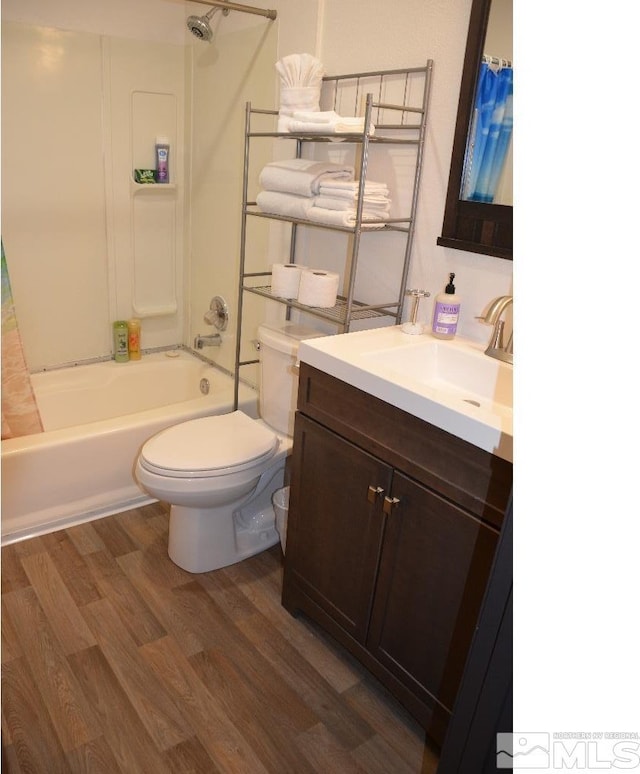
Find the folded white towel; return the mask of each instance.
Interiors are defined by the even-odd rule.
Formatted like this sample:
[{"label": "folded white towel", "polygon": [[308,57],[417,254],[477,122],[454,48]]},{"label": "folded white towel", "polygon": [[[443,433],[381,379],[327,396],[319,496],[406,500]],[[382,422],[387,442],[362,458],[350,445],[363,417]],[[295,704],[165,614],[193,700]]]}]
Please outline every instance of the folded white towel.
[{"label": "folded white towel", "polygon": [[277,124],[277,133],[289,133],[290,124],[293,119],[281,108],[280,113]]},{"label": "folded white towel", "polygon": [[[347,133],[363,133],[365,128],[364,117],[344,117],[334,111],[320,111],[313,108],[309,111],[301,103],[298,108],[292,111],[291,116],[287,123],[287,131],[297,133],[319,133],[324,134]],[[370,128],[370,134],[374,135],[375,127],[371,123]]]},{"label": "folded white towel", "polygon": [[267,164],[263,169],[259,178],[260,185],[264,190],[276,191],[310,197],[318,193],[321,182],[329,178],[346,181],[352,180],[354,176],[354,166],[304,159],[288,159]]},{"label": "folded white towel", "polygon": [[[360,184],[360,180],[335,180],[323,180],[320,185],[320,193],[337,197],[337,196],[352,197],[358,195]],[[371,195],[388,196],[389,191],[386,183],[368,180],[365,180],[364,192],[367,196]]]},{"label": "folded white towel", "polygon": [[[354,198],[325,196],[321,193],[315,199],[314,206],[338,211],[351,210],[355,211],[358,201]],[[389,213],[391,206],[391,202],[385,198],[376,199],[365,195],[363,202],[363,211],[370,213]]]},{"label": "folded white towel", "polygon": [[[324,135],[345,133],[354,134],[362,134],[364,131],[364,119],[350,119],[342,118],[334,122],[329,122],[323,121],[319,122],[301,121],[291,118],[288,122],[288,131],[291,133],[306,134],[326,134]],[[375,126],[370,123],[368,135],[372,137],[375,133]]]},{"label": "folded white towel", "polygon": [[262,212],[302,219],[307,219],[309,211],[315,202],[313,197],[302,196],[274,191],[260,191],[256,198],[256,203]]},{"label": "folded white towel", "polygon": [[300,109],[292,111],[292,118],[298,121],[317,123],[332,123],[341,118],[335,111],[311,111]]},{"label": "folded white towel", "polygon": [[[352,228],[356,226],[356,214],[355,210],[336,211],[315,206],[312,206],[307,213],[307,219],[321,224],[338,226]],[[383,213],[369,213],[363,211],[361,225],[363,229],[378,229],[384,227],[384,222],[374,222],[388,219],[388,215]]]}]

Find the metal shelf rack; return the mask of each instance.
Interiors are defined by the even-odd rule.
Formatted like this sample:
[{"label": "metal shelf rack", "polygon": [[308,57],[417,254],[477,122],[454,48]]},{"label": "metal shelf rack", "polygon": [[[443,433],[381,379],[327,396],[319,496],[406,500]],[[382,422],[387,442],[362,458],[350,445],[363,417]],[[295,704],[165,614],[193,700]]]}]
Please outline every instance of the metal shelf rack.
[{"label": "metal shelf rack", "polygon": [[[253,128],[254,119],[261,122],[271,115],[277,121],[278,111],[254,108],[249,101],[246,105],[242,215],[238,299],[238,321],[236,343],[234,404],[237,408],[241,366],[258,363],[257,359],[241,360],[243,301],[245,293],[257,295],[285,305],[288,320],[293,308],[335,324],[341,332],[348,332],[353,321],[384,317],[400,323],[402,317],[411,251],[413,243],[432,75],[433,61],[429,59],[424,67],[372,71],[325,77],[323,81],[321,104],[323,109],[334,110],[342,115],[361,115],[364,104],[364,131],[360,133],[344,133],[327,135],[266,131],[258,131]],[[355,226],[351,228],[329,225],[262,212],[248,196],[252,142],[263,138],[295,140],[297,158],[301,158],[305,143],[323,143],[339,141],[355,145],[359,150],[359,159],[356,164],[356,177],[360,184]],[[313,228],[345,233],[349,238],[349,244],[345,251],[345,293],[331,309],[311,307],[274,295],[268,282],[270,271],[246,273],[247,221],[252,218],[263,218],[291,223],[289,262],[296,262],[297,233],[299,228]],[[367,229],[362,226],[362,202],[370,155],[374,148],[392,145],[415,146],[415,169],[410,209],[406,216],[387,220],[381,228]],[[384,303],[371,304],[354,297],[356,275],[363,231],[382,239],[385,232],[400,232],[406,236],[398,296]]]}]

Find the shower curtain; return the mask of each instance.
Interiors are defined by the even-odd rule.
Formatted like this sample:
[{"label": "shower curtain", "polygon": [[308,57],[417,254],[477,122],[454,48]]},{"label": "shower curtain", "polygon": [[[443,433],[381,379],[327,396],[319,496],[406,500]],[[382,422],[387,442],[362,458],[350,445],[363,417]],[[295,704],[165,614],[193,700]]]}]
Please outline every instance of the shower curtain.
[{"label": "shower curtain", "polygon": [[492,203],[498,186],[511,139],[513,126],[513,68],[504,66],[499,69],[483,61],[480,71],[465,160],[461,198],[465,200]]},{"label": "shower curtain", "polygon": [[13,303],[13,299],[3,245],[0,240],[1,267],[2,344],[1,348],[2,360],[2,421],[1,434],[3,439],[26,435],[33,433],[42,432],[43,428],[31,384],[29,373],[27,368]]}]

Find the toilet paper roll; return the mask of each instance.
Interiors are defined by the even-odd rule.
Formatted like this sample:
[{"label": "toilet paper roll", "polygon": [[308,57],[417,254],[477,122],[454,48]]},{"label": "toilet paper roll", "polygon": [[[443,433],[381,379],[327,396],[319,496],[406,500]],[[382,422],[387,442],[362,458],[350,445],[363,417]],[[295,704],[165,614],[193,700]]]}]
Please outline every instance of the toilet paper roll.
[{"label": "toilet paper roll", "polygon": [[298,295],[298,301],[303,304],[314,307],[327,308],[335,306],[337,299],[337,294],[339,283],[339,275],[336,273],[313,269],[306,269],[301,274]]},{"label": "toilet paper roll", "polygon": [[307,267],[291,263],[282,264],[276,262],[272,267],[271,290],[274,295],[285,298],[296,299],[298,295],[298,290],[300,281],[301,273]]}]

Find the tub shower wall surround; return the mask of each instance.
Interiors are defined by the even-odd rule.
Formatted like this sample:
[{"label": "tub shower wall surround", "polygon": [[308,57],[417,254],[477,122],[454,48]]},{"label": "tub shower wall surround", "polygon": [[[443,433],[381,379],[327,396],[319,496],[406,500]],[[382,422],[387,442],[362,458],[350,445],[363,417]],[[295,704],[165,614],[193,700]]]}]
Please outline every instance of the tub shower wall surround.
[{"label": "tub shower wall surround", "polygon": [[[185,46],[8,21],[2,18],[3,91],[2,228],[27,359],[31,371],[107,356],[112,352],[111,324],[115,320],[141,317],[146,348],[157,348],[184,341],[185,152]],[[165,134],[171,141],[171,182],[163,185],[136,184],[133,169],[153,169],[156,136]],[[74,294],[60,279],[60,267],[82,292]],[[74,330],[74,336],[59,336],[60,330]],[[31,228],[37,212],[38,229]],[[55,57],[50,63],[43,51]]]},{"label": "tub shower wall surround", "polygon": [[[201,416],[226,413],[231,410],[234,385],[230,377],[182,350],[147,354],[140,362],[121,364],[110,361],[33,374],[32,378],[45,429],[44,433],[2,441],[2,544],[8,543],[152,502],[151,498],[140,490],[133,477],[133,467],[140,447],[151,435],[173,424]],[[241,409],[252,417],[258,416],[255,392],[242,386]],[[202,379],[208,380],[209,392],[205,396],[199,387]]]}]

